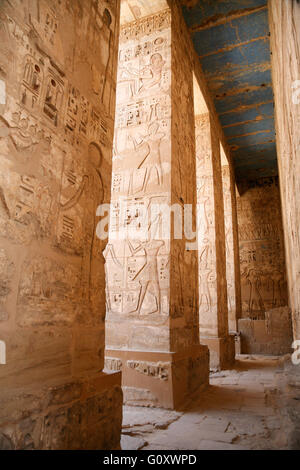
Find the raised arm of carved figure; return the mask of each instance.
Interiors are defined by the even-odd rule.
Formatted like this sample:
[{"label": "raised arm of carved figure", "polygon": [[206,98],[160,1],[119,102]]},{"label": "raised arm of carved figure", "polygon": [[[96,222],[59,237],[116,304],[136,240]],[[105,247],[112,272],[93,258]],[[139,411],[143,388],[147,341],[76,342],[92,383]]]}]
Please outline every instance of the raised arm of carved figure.
[{"label": "raised arm of carved figure", "polygon": [[143,139],[138,143],[135,137],[134,137],[130,135],[129,134],[128,139],[130,139],[131,140],[134,146],[135,151],[136,150],[141,147],[145,143]]}]

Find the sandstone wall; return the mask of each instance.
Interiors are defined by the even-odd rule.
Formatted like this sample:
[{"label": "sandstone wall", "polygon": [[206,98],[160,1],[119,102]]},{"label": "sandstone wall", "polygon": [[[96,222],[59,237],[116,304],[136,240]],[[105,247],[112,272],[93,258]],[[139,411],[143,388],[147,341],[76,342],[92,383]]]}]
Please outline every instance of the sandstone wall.
[{"label": "sandstone wall", "polygon": [[255,320],[248,318],[243,318],[238,321],[238,327],[241,334],[241,354],[253,354],[282,355],[289,354],[293,351],[291,347],[293,341],[291,315],[289,307],[279,307],[266,312],[265,319]]},{"label": "sandstone wall", "polygon": [[272,177],[258,180],[252,183],[245,182],[240,185],[241,195],[237,199],[237,205],[239,228],[242,299],[242,317],[265,320],[265,311],[287,305],[287,293],[282,222],[278,178]]},{"label": "sandstone wall", "polygon": [[300,135],[299,131],[300,121],[300,99],[299,95],[300,81],[299,65],[300,59],[300,4],[295,0],[269,0],[270,41],[272,54],[272,72],[275,107],[276,140],[283,216],[288,280],[289,300],[292,311],[294,335],[295,339],[300,339],[300,290],[299,286],[300,278],[300,237],[299,233],[300,213],[299,197],[300,191],[300,160],[299,156],[300,148]]},{"label": "sandstone wall", "polygon": [[235,184],[232,185],[230,166],[227,161],[226,163],[222,163],[222,181],[224,205],[225,240],[226,256],[226,272],[227,288],[228,310],[228,323],[230,332],[237,332],[237,320],[240,315],[239,309],[237,303],[237,298],[235,276],[235,261],[234,257],[235,253],[234,242],[234,225],[233,214],[234,208],[232,202],[235,197]]},{"label": "sandstone wall", "polygon": [[[110,201],[112,142],[113,138],[119,9],[119,0],[25,1],[1,1],[0,18],[0,77],[6,88],[5,103],[0,104],[0,244],[0,339],[7,344],[7,364],[0,366],[0,395],[1,405],[0,428],[6,446],[38,448],[97,448],[119,446],[121,412],[120,379],[103,376],[104,351],[105,291],[103,249],[105,245],[96,236],[96,210],[99,204]],[[12,411],[16,399],[25,404]]]}]

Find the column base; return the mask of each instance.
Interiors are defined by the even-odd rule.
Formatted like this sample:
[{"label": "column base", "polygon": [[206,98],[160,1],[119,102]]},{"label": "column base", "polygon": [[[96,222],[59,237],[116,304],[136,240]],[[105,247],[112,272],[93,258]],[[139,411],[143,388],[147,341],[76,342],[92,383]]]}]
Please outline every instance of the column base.
[{"label": "column base", "polygon": [[230,334],[222,338],[214,337],[200,337],[201,344],[208,346],[210,354],[210,369],[217,370],[224,370],[232,367],[235,361],[235,334]]},{"label": "column base", "polygon": [[124,403],[128,405],[138,406],[159,407],[170,409],[177,409],[183,405],[191,395],[202,387],[205,388],[209,382],[209,352],[207,347],[203,345],[197,345],[179,353],[163,352],[136,351],[132,350],[118,350],[106,349],[106,368],[113,370],[117,369],[122,370],[122,385],[123,389]]}]

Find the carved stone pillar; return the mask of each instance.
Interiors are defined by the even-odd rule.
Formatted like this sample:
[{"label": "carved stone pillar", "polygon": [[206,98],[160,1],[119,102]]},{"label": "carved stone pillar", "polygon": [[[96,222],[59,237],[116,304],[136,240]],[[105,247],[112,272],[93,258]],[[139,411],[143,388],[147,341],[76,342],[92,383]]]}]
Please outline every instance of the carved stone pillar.
[{"label": "carved stone pillar", "polygon": [[119,73],[117,87],[117,116],[115,132],[115,151],[113,167],[112,202],[110,225],[110,239],[105,253],[107,280],[106,364],[108,368],[122,368],[124,398],[126,403],[174,408],[180,405],[191,392],[208,383],[208,348],[199,345],[197,305],[197,251],[187,251],[185,238],[175,239],[172,224],[167,224],[171,204],[177,204],[179,215],[185,204],[191,204],[195,215],[196,178],[195,173],[195,138],[194,134],[192,66],[178,28],[176,14],[171,18],[170,8],[157,14],[126,25],[121,28],[121,40],[119,52]]},{"label": "carved stone pillar", "polygon": [[300,215],[299,202],[300,184],[299,180],[300,166],[299,152],[300,146],[299,130],[300,120],[300,75],[299,71],[300,51],[300,3],[296,0],[268,0],[268,10],[269,14],[272,73],[275,107],[276,142],[281,198],[282,211],[285,245],[285,252],[288,283],[289,304],[292,314],[294,339],[299,341],[300,337],[300,236],[299,231]]},{"label": "carved stone pillar", "polygon": [[228,334],[228,317],[226,271],[225,231],[224,220],[224,211],[222,187],[222,178],[219,141],[212,131],[212,127],[209,113],[196,117],[196,140],[197,174],[198,220],[198,234],[199,292],[200,342],[209,346],[210,353],[210,368],[227,368],[234,360],[234,338]]},{"label": "carved stone pillar", "polygon": [[[228,296],[228,316],[229,332],[237,332],[237,308],[236,289],[235,285],[236,281],[235,274],[235,251],[233,225],[232,188],[231,182],[230,167],[226,159],[225,153],[222,156],[222,184],[223,188],[224,210],[225,234],[226,260],[227,298]],[[222,147],[220,152],[223,152]]]}]

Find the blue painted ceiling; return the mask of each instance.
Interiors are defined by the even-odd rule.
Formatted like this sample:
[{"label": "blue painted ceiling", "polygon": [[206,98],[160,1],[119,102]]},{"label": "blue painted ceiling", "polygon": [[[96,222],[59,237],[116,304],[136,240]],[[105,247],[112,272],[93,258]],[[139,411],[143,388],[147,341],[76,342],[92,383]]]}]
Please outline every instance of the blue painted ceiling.
[{"label": "blue painted ceiling", "polygon": [[197,52],[225,134],[233,155],[236,175],[237,180],[277,175],[277,160],[275,138],[273,93],[271,79],[271,70],[267,0],[182,0],[184,17],[192,36],[195,48]]}]

